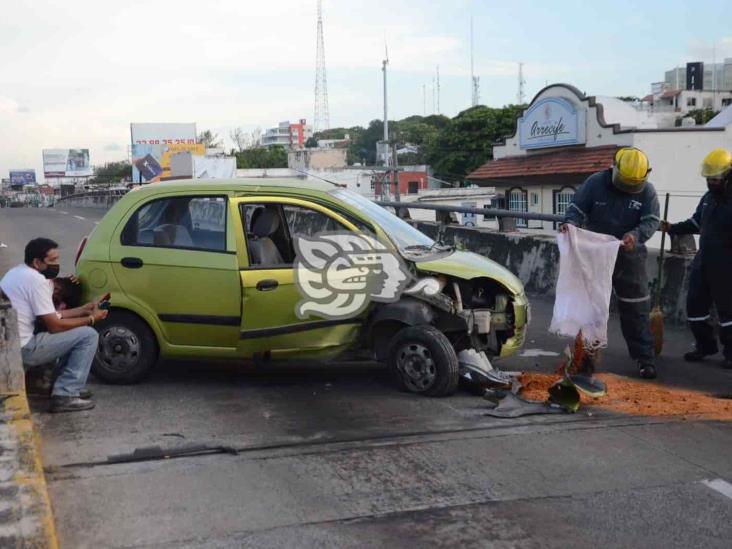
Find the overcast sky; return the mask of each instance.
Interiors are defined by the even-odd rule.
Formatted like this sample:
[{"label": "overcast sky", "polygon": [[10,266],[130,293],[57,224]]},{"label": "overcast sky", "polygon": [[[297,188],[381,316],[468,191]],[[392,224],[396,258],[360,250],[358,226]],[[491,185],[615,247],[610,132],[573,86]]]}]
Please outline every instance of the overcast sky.
[{"label": "overcast sky", "polygon": [[[196,122],[199,130],[211,129],[226,137],[231,127],[266,128],[282,121],[313,117],[316,19],[316,0],[146,0],[17,0],[5,3],[0,20],[0,176],[7,177],[10,168],[34,168],[42,174],[41,148],[90,148],[92,164],[127,158],[130,122]],[[436,65],[441,71],[440,112],[452,116],[470,105],[469,50],[470,16],[474,18],[476,74],[481,78],[481,102],[495,107],[517,101],[517,62],[523,61],[528,100],[548,82],[567,82],[595,95],[645,95],[652,81],[662,80],[664,70],[691,60],[712,61],[715,42],[717,60],[732,56],[729,0],[600,1],[442,0],[324,0],[324,25],[331,126],[365,125],[382,114],[381,67],[386,36],[390,60],[390,118],[434,112],[432,86]]]}]

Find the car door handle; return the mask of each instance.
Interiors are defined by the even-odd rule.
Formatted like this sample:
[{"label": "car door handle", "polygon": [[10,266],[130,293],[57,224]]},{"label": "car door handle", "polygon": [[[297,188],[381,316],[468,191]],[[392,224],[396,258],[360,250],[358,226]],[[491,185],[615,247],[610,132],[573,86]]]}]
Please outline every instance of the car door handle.
[{"label": "car door handle", "polygon": [[127,268],[134,269],[141,268],[144,264],[142,259],[134,257],[123,257],[120,262],[122,266]]},{"label": "car door handle", "polygon": [[277,280],[271,279],[260,280],[256,285],[256,289],[260,291],[269,291],[273,290],[277,288],[279,284]]}]

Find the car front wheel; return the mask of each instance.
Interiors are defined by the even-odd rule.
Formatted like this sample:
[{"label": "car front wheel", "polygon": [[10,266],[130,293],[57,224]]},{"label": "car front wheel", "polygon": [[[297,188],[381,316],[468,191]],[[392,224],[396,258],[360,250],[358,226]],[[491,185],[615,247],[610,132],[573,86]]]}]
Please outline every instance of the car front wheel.
[{"label": "car front wheel", "polygon": [[157,343],[153,333],[144,321],[132,313],[112,310],[106,320],[98,323],[96,327],[99,334],[99,344],[92,368],[93,373],[105,382],[117,384],[126,384],[137,383],[147,376],[157,361],[158,351]]},{"label": "car front wheel", "polygon": [[413,326],[404,328],[395,335],[389,345],[387,364],[392,375],[400,389],[429,396],[448,396],[456,391],[459,381],[459,368],[457,355],[450,342],[444,334],[432,326]]}]

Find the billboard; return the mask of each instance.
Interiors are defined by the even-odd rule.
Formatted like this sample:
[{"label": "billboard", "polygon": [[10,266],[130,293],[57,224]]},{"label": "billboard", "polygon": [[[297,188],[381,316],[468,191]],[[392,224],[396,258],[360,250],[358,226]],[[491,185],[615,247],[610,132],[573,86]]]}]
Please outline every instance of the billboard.
[{"label": "billboard", "polygon": [[14,186],[33,184],[37,184],[35,170],[33,169],[19,169],[17,170],[10,170],[9,173],[10,184]]},{"label": "billboard", "polygon": [[44,177],[49,178],[74,177],[87,177],[93,175],[92,168],[89,159],[89,149],[45,149],[42,151],[43,157]]},{"label": "billboard", "polygon": [[133,182],[143,183],[155,182],[171,178],[171,156],[180,153],[189,153],[194,156],[205,156],[205,145],[193,143],[189,144],[132,144]]},{"label": "billboard", "polygon": [[148,182],[157,181],[170,177],[170,167],[169,155],[164,158],[165,153],[190,151],[194,154],[203,154],[186,149],[171,151],[170,146],[182,147],[186,146],[190,147],[196,145],[197,139],[195,123],[130,123],[130,130],[132,150],[133,182]]}]

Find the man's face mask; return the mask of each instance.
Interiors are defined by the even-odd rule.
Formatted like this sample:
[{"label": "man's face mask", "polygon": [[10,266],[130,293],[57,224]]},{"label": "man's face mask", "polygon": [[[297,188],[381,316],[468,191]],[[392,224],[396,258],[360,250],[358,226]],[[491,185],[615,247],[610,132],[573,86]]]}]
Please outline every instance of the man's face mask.
[{"label": "man's face mask", "polygon": [[46,264],[46,268],[39,272],[47,279],[53,279],[57,277],[60,271],[60,264]]}]

